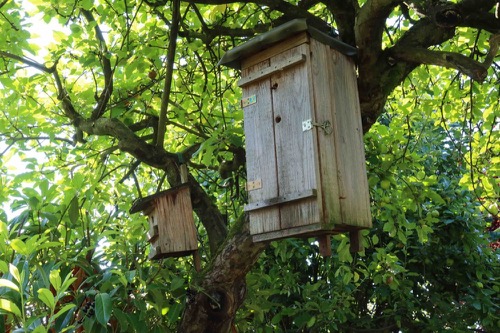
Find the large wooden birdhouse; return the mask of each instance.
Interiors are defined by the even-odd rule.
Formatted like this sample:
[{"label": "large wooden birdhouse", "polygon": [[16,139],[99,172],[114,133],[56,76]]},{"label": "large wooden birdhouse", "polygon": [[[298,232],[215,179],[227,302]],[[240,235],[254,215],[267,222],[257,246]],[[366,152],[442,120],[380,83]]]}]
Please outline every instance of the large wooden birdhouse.
[{"label": "large wooden birdhouse", "polygon": [[175,257],[184,256],[195,253],[198,249],[197,236],[194,220],[189,188],[189,185],[184,184],[147,197],[136,200],[130,210],[130,213],[135,213],[141,211],[148,217],[149,225],[149,241],[151,245],[150,259],[158,259],[166,257]]},{"label": "large wooden birdhouse", "polygon": [[319,236],[348,231],[353,235],[358,234],[358,230],[371,227],[371,217],[355,66],[352,56],[356,55],[356,49],[309,26],[305,20],[297,19],[263,34],[227,52],[219,63],[242,71],[239,85],[243,90],[244,129],[246,138],[247,186],[249,201],[245,209],[250,214],[250,229],[254,241],[270,240],[293,236]]}]

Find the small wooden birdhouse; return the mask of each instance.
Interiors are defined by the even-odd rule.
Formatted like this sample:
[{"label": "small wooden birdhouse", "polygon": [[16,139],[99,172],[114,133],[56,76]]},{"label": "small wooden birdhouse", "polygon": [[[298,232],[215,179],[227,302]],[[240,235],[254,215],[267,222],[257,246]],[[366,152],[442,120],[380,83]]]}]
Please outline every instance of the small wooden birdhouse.
[{"label": "small wooden birdhouse", "polygon": [[348,231],[357,236],[359,230],[371,227],[371,217],[355,66],[352,56],[356,55],[356,49],[309,26],[305,20],[297,19],[253,39],[227,52],[219,63],[242,71],[239,85],[243,90],[244,129],[246,138],[247,186],[249,201],[245,209],[250,214],[250,231],[255,242],[294,236],[316,236]]},{"label": "small wooden birdhouse", "polygon": [[166,257],[175,257],[184,256],[195,253],[198,248],[196,228],[195,228],[189,188],[189,185],[184,184],[147,197],[136,200],[130,210],[130,213],[135,213],[141,211],[148,217],[149,225],[149,241],[152,247],[150,255],[150,259],[158,259]]}]

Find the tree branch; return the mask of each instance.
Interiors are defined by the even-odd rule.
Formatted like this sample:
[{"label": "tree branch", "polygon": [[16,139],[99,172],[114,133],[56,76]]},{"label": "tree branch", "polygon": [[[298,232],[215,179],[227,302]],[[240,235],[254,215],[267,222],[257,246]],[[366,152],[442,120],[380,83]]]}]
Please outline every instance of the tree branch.
[{"label": "tree branch", "polygon": [[343,42],[356,47],[356,41],[354,28],[355,24],[356,16],[357,9],[354,4],[354,1],[350,0],[340,0],[338,1],[326,1],[326,5],[333,14],[336,22],[340,38]]},{"label": "tree branch", "polygon": [[357,14],[355,27],[354,28],[357,46],[360,50],[359,58],[361,63],[365,63],[369,65],[374,63],[381,51],[381,42],[386,20],[393,8],[402,3],[404,1],[398,0],[368,0],[359,10]]},{"label": "tree branch", "polygon": [[395,59],[418,64],[436,65],[448,68],[455,68],[478,82],[482,82],[486,77],[488,68],[470,58],[464,56],[460,54],[450,52],[438,51],[434,51],[422,48],[412,48],[408,47],[402,49],[394,50],[392,54]]},{"label": "tree branch", "polygon": [[12,59],[18,61],[45,73],[52,74],[56,70],[57,62],[53,65],[50,67],[46,67],[46,66],[35,61],[22,56],[20,56],[4,51],[0,51],[0,56]]},{"label": "tree branch", "polygon": [[180,17],[180,0],[172,0],[172,4],[173,8],[172,13],[172,23],[170,28],[169,43],[167,54],[166,72],[160,110],[156,143],[157,147],[163,148],[164,144],[164,138],[166,129],[167,113],[170,96],[173,71],[177,41],[176,41],[178,33]]},{"label": "tree branch", "polygon": [[495,16],[496,15],[491,13],[485,12],[473,12],[465,17],[460,25],[461,26],[474,28],[488,31],[495,34],[500,33],[500,18]]},{"label": "tree branch", "polygon": [[81,9],[82,13],[86,19],[89,23],[93,23],[96,25],[94,27],[95,33],[100,45],[100,58],[102,65],[103,72],[105,81],[103,91],[99,97],[97,106],[94,109],[91,116],[91,119],[94,120],[100,117],[104,114],[108,102],[111,96],[113,89],[113,73],[105,40],[101,30],[91,12],[87,10]]},{"label": "tree branch", "polygon": [[[243,214],[233,227],[230,235],[220,248],[221,249],[214,257],[209,266],[205,268],[202,274],[195,278],[194,300],[188,300],[178,331],[186,333],[203,332],[229,332],[235,313],[244,300],[246,292],[245,276],[253,266],[262,252],[268,244],[264,242],[254,243],[249,232],[249,222],[247,214]],[[196,324],[192,322],[192,318],[197,318]],[[212,301],[216,299],[217,303]]]}]

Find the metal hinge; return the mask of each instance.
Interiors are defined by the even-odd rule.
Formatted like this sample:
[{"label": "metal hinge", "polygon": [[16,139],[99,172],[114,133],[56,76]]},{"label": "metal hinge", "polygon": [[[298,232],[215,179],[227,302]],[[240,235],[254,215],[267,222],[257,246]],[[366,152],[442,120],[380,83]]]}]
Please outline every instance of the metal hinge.
[{"label": "metal hinge", "polygon": [[311,130],[314,126],[319,127],[323,130],[325,135],[330,135],[333,131],[333,129],[331,125],[331,122],[327,120],[322,122],[321,124],[313,122],[312,119],[308,119],[302,122],[302,130],[305,131]]}]

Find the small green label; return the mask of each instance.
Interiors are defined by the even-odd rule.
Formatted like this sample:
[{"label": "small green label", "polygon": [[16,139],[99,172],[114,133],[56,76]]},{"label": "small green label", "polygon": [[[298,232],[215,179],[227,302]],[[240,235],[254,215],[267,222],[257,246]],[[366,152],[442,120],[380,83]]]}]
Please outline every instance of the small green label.
[{"label": "small green label", "polygon": [[241,101],[241,105],[243,108],[256,103],[256,95],[253,95],[242,99]]}]

